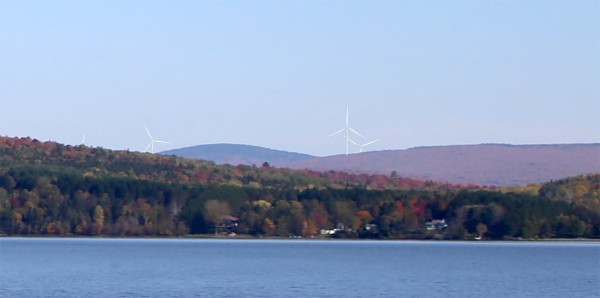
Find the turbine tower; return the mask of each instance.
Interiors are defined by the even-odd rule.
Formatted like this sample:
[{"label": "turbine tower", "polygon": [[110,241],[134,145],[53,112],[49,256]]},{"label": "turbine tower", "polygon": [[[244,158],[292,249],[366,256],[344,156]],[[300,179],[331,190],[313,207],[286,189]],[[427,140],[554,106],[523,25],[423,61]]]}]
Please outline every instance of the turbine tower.
[{"label": "turbine tower", "polygon": [[346,143],[345,146],[345,155],[348,155],[348,144],[350,140],[349,135],[350,137],[350,132],[351,132],[363,138],[365,137],[363,136],[355,130],[350,127],[349,128],[348,119],[349,110],[347,106],[346,118],[345,127],[328,136],[329,137],[331,137],[340,133],[345,132]]},{"label": "turbine tower", "polygon": [[80,145],[83,145],[81,146],[85,145],[85,138],[86,134],[84,132],[82,140]]},{"label": "turbine tower", "polygon": [[148,152],[149,147],[150,149],[150,153],[154,154],[154,143],[160,143],[169,144],[168,142],[157,140],[153,139],[153,138],[150,133],[146,125],[145,127],[146,131],[151,141],[145,149],[144,152]]}]

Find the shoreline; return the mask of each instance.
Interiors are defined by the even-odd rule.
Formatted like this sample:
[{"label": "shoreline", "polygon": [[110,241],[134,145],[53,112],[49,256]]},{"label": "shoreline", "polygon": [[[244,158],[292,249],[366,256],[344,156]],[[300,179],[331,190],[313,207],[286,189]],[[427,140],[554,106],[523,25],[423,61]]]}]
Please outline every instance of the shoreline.
[{"label": "shoreline", "polygon": [[361,241],[384,242],[408,242],[412,241],[425,242],[455,242],[490,243],[494,242],[499,243],[542,242],[585,242],[600,243],[600,239],[592,238],[555,238],[533,239],[483,239],[479,240],[473,239],[375,239],[353,238],[310,237],[256,237],[248,235],[225,236],[204,235],[182,236],[101,236],[55,235],[12,235],[0,234],[0,239],[4,238],[59,239],[118,239],[161,240],[167,240],[172,239],[177,240],[192,240],[196,239],[201,240],[270,240],[293,241]]}]

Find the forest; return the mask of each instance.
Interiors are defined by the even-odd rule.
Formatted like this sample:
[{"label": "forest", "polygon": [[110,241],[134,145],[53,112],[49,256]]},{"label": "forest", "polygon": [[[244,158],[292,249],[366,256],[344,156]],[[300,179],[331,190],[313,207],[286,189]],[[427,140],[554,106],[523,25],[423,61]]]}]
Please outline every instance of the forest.
[{"label": "forest", "polygon": [[[0,137],[0,235],[71,236],[122,236],[187,237],[194,236],[279,237],[318,237],[390,239],[505,239],[600,238],[600,174],[592,174],[509,189],[422,181],[391,175],[372,175],[273,168],[266,163],[259,166],[216,165],[212,162],[153,154],[66,145],[27,138]],[[427,223],[443,221],[443,226],[432,228]]]}]

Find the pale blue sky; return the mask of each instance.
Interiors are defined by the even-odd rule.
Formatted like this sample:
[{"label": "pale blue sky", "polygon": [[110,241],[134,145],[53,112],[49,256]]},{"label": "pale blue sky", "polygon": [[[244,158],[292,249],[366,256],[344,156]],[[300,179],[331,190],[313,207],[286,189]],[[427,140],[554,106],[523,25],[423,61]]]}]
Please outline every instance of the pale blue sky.
[{"label": "pale blue sky", "polygon": [[155,137],[172,143],[155,147],[156,151],[209,143],[240,143],[318,155],[343,154],[345,142],[341,136],[325,137],[343,127],[346,107],[350,108],[350,126],[368,138],[360,142],[382,139],[365,150],[401,149],[418,146],[490,143],[532,144],[537,143],[600,143],[600,1],[165,1],[1,1],[0,11],[0,134],[78,144],[85,132],[87,145],[116,149],[144,150],[148,142],[143,125],[147,125]]}]

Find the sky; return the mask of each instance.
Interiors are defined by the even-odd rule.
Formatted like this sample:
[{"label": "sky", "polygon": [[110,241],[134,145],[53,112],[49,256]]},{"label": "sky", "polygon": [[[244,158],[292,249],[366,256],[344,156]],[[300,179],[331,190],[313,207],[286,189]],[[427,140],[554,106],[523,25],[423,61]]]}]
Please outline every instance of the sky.
[{"label": "sky", "polygon": [[0,5],[0,135],[79,144],[85,134],[85,145],[121,150],[143,151],[149,143],[145,124],[156,139],[170,142],[155,145],[155,151],[205,144],[224,143],[246,144],[322,156],[344,153],[345,139],[340,135],[326,137],[344,127],[347,107],[350,126],[365,137],[352,136],[359,144],[379,139],[362,151],[401,149],[422,146],[493,143],[521,144],[600,143],[600,1],[377,1],[20,1],[1,0]]}]

